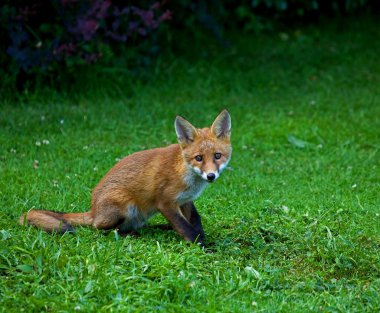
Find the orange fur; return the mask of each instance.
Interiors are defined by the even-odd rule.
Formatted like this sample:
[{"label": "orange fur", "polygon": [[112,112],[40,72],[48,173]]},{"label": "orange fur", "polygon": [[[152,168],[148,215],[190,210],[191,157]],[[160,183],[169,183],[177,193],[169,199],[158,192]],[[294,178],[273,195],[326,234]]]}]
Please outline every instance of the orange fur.
[{"label": "orange fur", "polygon": [[[223,111],[217,118],[210,128],[197,129],[184,119],[178,116],[176,120],[176,130],[179,142],[170,146],[137,152],[122,159],[104,176],[92,192],[91,207],[90,211],[85,213],[58,213],[49,211],[35,210],[29,211],[26,216],[22,215],[19,224],[27,223],[49,231],[67,231],[71,225],[89,225],[99,229],[107,229],[118,228],[122,231],[130,231],[143,226],[146,220],[155,213],[160,212],[167,218],[177,232],[187,240],[194,241],[203,234],[199,216],[192,202],[200,194],[207,183],[207,173],[214,173],[218,176],[220,171],[227,165],[231,155],[230,132],[230,118],[227,111]],[[202,156],[202,162],[196,160],[195,156]],[[216,159],[216,153],[221,154],[220,158]]]}]

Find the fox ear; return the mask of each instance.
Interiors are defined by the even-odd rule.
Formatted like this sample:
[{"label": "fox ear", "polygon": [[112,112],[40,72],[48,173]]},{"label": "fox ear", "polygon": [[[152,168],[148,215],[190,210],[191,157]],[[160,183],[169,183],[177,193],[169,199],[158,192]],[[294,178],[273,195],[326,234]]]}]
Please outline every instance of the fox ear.
[{"label": "fox ear", "polygon": [[215,134],[218,138],[221,137],[229,137],[231,132],[231,118],[229,113],[227,110],[223,110],[216,118],[211,127],[211,132]]},{"label": "fox ear", "polygon": [[175,128],[177,136],[177,137],[180,143],[188,143],[193,142],[197,132],[196,128],[189,122],[181,116],[177,116],[175,120]]}]

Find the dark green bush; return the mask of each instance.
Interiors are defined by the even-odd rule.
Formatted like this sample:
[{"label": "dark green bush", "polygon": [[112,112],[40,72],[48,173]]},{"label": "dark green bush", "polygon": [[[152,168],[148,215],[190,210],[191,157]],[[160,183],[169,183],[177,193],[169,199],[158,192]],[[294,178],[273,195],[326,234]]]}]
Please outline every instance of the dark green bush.
[{"label": "dark green bush", "polygon": [[[333,1],[311,0],[255,0],[247,1],[187,0],[155,2],[151,0],[141,1],[127,1],[95,0],[42,0],[31,2],[24,0],[4,0],[0,5],[0,58],[2,85],[18,83],[22,88],[25,83],[38,77],[54,80],[66,72],[75,71],[79,66],[86,67],[99,62],[110,67],[121,69],[130,69],[132,63],[137,67],[149,63],[150,57],[159,53],[160,45],[165,45],[170,49],[173,43],[177,45],[179,40],[166,40],[174,34],[185,33],[189,36],[181,36],[180,40],[189,39],[181,44],[187,45],[200,35],[204,36],[204,30],[223,44],[227,43],[223,34],[226,29],[239,29],[257,32],[270,29],[277,23],[302,22],[317,21],[321,15],[340,15],[365,8],[378,6],[374,0],[337,0]],[[163,22],[171,20],[165,27],[160,27]],[[162,36],[157,36],[159,28]]]}]

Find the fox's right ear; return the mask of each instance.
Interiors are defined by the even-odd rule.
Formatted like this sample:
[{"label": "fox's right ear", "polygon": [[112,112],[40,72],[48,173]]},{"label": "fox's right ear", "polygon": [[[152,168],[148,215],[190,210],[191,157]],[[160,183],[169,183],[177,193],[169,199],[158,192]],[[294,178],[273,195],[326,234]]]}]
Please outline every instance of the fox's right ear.
[{"label": "fox's right ear", "polygon": [[189,143],[193,142],[197,132],[196,128],[189,122],[181,116],[177,116],[175,120],[175,128],[178,140],[181,143]]}]

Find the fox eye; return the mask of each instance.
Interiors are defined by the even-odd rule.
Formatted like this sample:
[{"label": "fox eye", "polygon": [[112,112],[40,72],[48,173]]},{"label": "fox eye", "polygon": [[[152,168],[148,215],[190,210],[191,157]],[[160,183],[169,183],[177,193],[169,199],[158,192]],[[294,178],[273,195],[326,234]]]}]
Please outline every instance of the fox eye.
[{"label": "fox eye", "polygon": [[220,159],[222,155],[220,154],[222,153],[215,153],[214,157],[216,158],[214,159]]},{"label": "fox eye", "polygon": [[203,161],[201,160],[203,159],[201,155],[197,155],[196,157],[195,155],[195,160],[199,162]]}]

